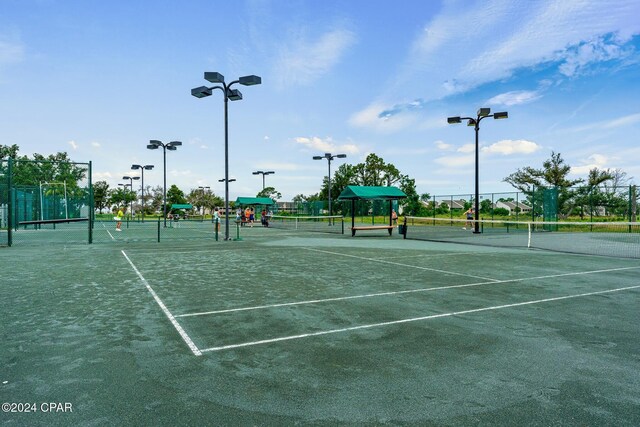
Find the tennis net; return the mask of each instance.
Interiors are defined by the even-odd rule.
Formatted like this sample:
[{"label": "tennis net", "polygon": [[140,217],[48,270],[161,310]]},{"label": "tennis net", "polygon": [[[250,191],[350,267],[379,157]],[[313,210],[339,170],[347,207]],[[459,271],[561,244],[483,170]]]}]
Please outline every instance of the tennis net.
[{"label": "tennis net", "polygon": [[534,222],[499,220],[478,220],[479,233],[475,233],[475,221],[460,219],[408,217],[406,219],[406,239],[426,240],[502,247],[517,247],[541,249],[562,252],[629,258],[640,258],[640,223],[636,222],[548,222],[540,221]]},{"label": "tennis net", "polygon": [[317,232],[344,234],[344,217],[340,216],[294,216],[274,215],[269,218],[269,227],[273,228]]}]

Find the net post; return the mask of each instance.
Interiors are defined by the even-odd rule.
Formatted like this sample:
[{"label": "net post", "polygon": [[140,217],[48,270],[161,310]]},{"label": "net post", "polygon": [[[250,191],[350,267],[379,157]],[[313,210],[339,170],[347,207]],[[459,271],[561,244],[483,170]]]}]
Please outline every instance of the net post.
[{"label": "net post", "polygon": [[219,219],[215,218],[213,219],[214,227],[215,241],[218,241],[219,235],[218,237],[219,232],[218,231],[219,223]]},{"label": "net post", "polygon": [[91,244],[93,243],[93,225],[95,217],[95,210],[93,190],[92,181],[92,163],[93,162],[89,161],[88,166],[88,175],[89,187],[88,191],[89,203],[88,202],[89,207],[88,234],[88,243]]},{"label": "net post", "polygon": [[159,215],[157,223],[157,241],[159,244],[160,240],[160,236],[161,231],[160,223],[161,225],[160,217]]}]

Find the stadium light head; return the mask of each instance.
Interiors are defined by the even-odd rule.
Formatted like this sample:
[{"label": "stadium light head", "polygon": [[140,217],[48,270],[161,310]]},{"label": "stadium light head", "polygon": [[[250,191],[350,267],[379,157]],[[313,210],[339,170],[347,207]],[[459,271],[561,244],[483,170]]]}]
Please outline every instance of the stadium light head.
[{"label": "stadium light head", "polygon": [[239,82],[241,85],[248,86],[257,85],[261,84],[261,77],[254,75],[250,75],[248,76],[244,76],[239,78]]},{"label": "stadium light head", "polygon": [[172,141],[167,144],[167,147],[175,147],[183,145],[181,141]]},{"label": "stadium light head", "polygon": [[275,172],[273,171],[267,171],[263,173],[266,175],[275,174]]},{"label": "stadium light head", "polygon": [[321,160],[325,157],[319,156],[313,156],[313,159],[316,160]]},{"label": "stadium light head", "polygon": [[137,170],[142,168],[142,166],[137,164],[133,164],[131,167],[132,170]]},{"label": "stadium light head", "polygon": [[212,83],[220,83],[224,84],[224,76],[221,74],[217,72],[204,72],[204,79]]},{"label": "stadium light head", "polygon": [[467,126],[472,127],[476,125],[476,120],[473,119],[469,119],[467,123]]},{"label": "stadium light head", "polygon": [[346,154],[339,154],[334,157],[341,158],[345,158],[347,157]]},{"label": "stadium light head", "polygon": [[148,146],[147,144],[147,149],[157,149],[160,147],[156,145],[149,144]]},{"label": "stadium light head", "polygon": [[157,140],[150,140],[149,143],[151,145],[155,145],[153,146],[159,147],[163,145],[161,141]]},{"label": "stadium light head", "polygon": [[457,117],[448,117],[447,120],[448,124],[457,124],[461,123],[461,117],[459,116],[455,116]]},{"label": "stadium light head", "polygon": [[481,117],[489,116],[490,114],[490,108],[480,108],[477,113],[478,116]]},{"label": "stadium light head", "polygon": [[141,178],[138,176],[133,176],[135,177],[131,177],[130,179],[134,180],[138,180]]},{"label": "stadium light head", "polygon": [[201,86],[196,88],[191,89],[191,92],[192,96],[199,98],[203,98],[212,95],[212,89],[208,88],[205,86]]},{"label": "stadium light head", "polygon": [[494,113],[493,117],[497,120],[498,119],[507,119],[508,117],[508,112],[497,112],[499,113]]},{"label": "stadium light head", "polygon": [[228,92],[228,99],[232,101],[242,100],[242,93],[237,89],[229,89]]},{"label": "stadium light head", "polygon": [[166,148],[166,150],[174,151],[178,149],[177,148],[176,146],[167,145]]},{"label": "stadium light head", "polygon": [[123,176],[122,179],[125,180],[131,179],[131,177],[127,176]]},{"label": "stadium light head", "polygon": [[146,170],[152,170],[154,167],[154,165],[146,165],[142,167]]},{"label": "stadium light head", "polygon": [[258,175],[263,173],[263,171],[256,171],[251,173],[254,175]]}]

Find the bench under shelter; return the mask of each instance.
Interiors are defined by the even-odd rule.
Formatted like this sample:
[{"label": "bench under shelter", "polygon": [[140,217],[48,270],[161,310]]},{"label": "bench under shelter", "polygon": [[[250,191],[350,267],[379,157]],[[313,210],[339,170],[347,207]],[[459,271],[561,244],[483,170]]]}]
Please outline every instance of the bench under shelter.
[{"label": "bench under shelter", "polygon": [[[361,230],[388,230],[389,235],[392,235],[392,231],[394,227],[392,217],[393,201],[406,198],[407,196],[403,191],[396,187],[390,186],[359,186],[349,185],[343,190],[338,199],[343,201],[347,200],[351,200],[351,227],[352,237],[355,236],[356,231]],[[388,201],[388,210],[389,224],[385,225],[355,226],[355,205],[357,200],[381,200]]]}]

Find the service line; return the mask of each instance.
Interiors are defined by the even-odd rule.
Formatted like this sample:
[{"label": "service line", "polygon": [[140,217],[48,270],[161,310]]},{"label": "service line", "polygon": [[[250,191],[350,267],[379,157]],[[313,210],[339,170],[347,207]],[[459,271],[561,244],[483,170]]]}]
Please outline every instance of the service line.
[{"label": "service line", "polygon": [[413,322],[468,314],[476,313],[542,303],[603,294],[618,292],[640,288],[640,284],[628,287],[563,296],[503,305],[493,306],[467,310],[425,316],[371,324],[304,334],[262,340],[202,349],[201,352],[208,352],[225,350],[284,341],[318,336],[373,328]]}]

